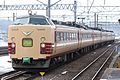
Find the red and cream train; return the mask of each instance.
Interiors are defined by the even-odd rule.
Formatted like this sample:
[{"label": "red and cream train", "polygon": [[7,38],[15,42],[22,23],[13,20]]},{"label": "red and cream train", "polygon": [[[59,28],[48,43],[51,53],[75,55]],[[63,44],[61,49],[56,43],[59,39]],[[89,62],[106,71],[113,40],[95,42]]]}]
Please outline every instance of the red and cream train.
[{"label": "red and cream train", "polygon": [[78,53],[75,53],[75,51],[81,51],[88,50],[92,49],[109,42],[113,42],[115,38],[115,36],[113,32],[112,31],[108,31],[95,28],[91,28],[85,27],[77,24],[61,22],[60,26],[59,24],[55,25],[54,23],[58,23],[57,21],[53,21],[46,17],[41,15],[30,15],[28,16],[18,17],[14,24],[9,26],[8,35],[8,51],[12,60],[12,67],[16,69],[35,69],[48,68],[52,65],[55,65],[60,63],[61,62],[65,62],[69,60],[74,58]]}]

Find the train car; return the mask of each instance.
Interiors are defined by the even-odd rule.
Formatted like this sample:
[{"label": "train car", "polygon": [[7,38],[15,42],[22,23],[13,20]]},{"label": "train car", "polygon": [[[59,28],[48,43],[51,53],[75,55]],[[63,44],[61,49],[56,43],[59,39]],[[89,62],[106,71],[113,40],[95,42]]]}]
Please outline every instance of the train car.
[{"label": "train car", "polygon": [[70,27],[63,25],[58,25],[56,26],[55,35],[55,42],[56,46],[55,44],[56,48],[55,51],[56,53],[54,54],[59,54],[69,52],[76,51],[74,50],[78,49],[78,33],[79,29],[74,27]]},{"label": "train car", "polygon": [[[74,52],[79,50],[86,47],[93,46],[96,44],[101,43],[104,38],[101,39],[102,34],[100,37],[101,31],[93,30],[82,27],[80,25],[76,25],[74,26],[72,23],[72,25],[68,24],[65,25],[65,21],[63,25],[55,25],[50,19],[45,16],[39,15],[28,15],[30,16],[25,16],[17,18],[17,19],[13,25],[9,26],[8,33],[8,53],[9,53],[12,60],[12,67],[15,69],[26,70],[35,69],[39,69],[48,68],[52,66],[60,64],[61,62],[63,63],[70,60],[74,58],[74,56],[79,53]],[[109,41],[114,40],[113,36],[109,36]]]},{"label": "train car", "polygon": [[79,39],[79,43],[80,47],[78,48],[83,48],[88,46],[93,45],[93,30],[87,29],[81,29],[83,28],[79,29],[79,36],[80,34]]}]

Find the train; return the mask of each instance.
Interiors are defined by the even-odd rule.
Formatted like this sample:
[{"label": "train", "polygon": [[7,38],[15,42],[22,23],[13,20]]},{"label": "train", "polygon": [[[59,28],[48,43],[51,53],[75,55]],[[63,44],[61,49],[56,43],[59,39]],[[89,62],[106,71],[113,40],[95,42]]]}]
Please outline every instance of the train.
[{"label": "train", "polygon": [[94,49],[107,43],[111,43],[114,42],[115,38],[115,35],[113,31],[104,30],[102,29],[89,27],[85,25],[74,23],[76,22],[67,22],[52,20],[49,18],[45,16],[41,15],[28,15],[24,16],[18,17],[14,23],[15,24],[10,25],[8,29],[8,52],[12,61],[12,67],[17,70],[23,70],[40,69],[44,69],[58,65],[61,63],[63,63],[71,60],[78,56],[80,56],[82,51],[83,52],[88,51]]}]

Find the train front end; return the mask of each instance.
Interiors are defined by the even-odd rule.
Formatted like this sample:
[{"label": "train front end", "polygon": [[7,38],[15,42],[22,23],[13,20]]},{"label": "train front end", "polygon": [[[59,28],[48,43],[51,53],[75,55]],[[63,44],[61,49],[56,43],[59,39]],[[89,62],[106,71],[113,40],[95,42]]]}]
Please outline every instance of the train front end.
[{"label": "train front end", "polygon": [[48,68],[50,63],[50,58],[51,56],[54,52],[54,37],[53,39],[54,33],[54,25],[53,23],[49,21],[49,19],[43,16],[31,16],[33,15],[25,17],[18,18],[14,24],[14,25],[9,26],[8,35],[8,52],[12,60],[12,67],[15,69],[33,69]]}]

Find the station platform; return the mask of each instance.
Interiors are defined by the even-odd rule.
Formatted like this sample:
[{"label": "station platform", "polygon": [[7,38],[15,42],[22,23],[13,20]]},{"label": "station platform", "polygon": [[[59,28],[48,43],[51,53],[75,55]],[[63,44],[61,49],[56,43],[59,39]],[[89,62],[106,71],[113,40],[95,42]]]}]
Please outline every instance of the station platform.
[{"label": "station platform", "polygon": [[101,78],[100,80],[120,80],[120,68],[107,68],[104,72],[104,73]]},{"label": "station platform", "polygon": [[9,56],[7,55],[5,56],[0,56],[0,75],[1,75],[8,72],[13,71],[15,70],[12,68],[11,60]]}]

